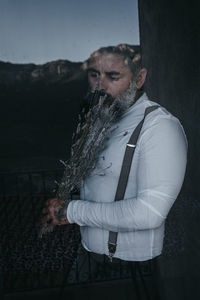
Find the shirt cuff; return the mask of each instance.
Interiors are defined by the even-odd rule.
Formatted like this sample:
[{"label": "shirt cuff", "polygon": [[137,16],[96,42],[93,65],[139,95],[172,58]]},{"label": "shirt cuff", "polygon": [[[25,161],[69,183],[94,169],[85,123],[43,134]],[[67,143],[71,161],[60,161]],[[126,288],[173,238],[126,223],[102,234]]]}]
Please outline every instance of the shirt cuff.
[{"label": "shirt cuff", "polygon": [[77,201],[78,200],[74,200],[70,201],[68,205],[66,214],[67,220],[68,220],[70,224],[75,223],[73,219],[73,202]]},{"label": "shirt cuff", "polygon": [[84,218],[87,216],[85,216],[86,208],[85,210],[86,201],[80,200],[71,200],[69,204],[67,210],[67,218],[70,224],[71,223],[75,223],[79,225],[80,226],[86,226]]}]

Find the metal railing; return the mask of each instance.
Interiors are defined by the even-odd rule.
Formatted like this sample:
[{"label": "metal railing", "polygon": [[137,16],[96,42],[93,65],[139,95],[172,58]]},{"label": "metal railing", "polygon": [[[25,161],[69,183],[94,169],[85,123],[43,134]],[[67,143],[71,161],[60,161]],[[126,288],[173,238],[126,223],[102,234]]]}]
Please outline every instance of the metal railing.
[{"label": "metal railing", "polygon": [[[0,253],[1,280],[4,293],[10,293],[18,291],[57,287],[76,284],[125,278],[130,277],[130,273],[126,265],[121,264],[117,267],[106,269],[106,264],[102,263],[96,274],[91,270],[90,257],[90,253],[86,261],[79,252],[78,248],[80,244],[80,240],[74,239],[73,233],[78,230],[77,225],[60,226],[40,240],[38,234],[40,227],[40,221],[41,213],[45,200],[53,195],[52,191],[55,189],[55,181],[59,181],[63,171],[59,169],[51,171],[47,170],[43,170],[30,172],[6,173],[0,173],[0,232],[1,236]],[[148,265],[144,263],[142,272],[146,275],[149,275],[151,271]]]}]

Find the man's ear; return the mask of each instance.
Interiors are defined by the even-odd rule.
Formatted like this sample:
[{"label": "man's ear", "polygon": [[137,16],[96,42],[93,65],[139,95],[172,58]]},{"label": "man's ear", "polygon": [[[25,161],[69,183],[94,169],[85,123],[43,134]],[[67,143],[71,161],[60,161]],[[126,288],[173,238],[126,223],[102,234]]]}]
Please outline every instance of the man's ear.
[{"label": "man's ear", "polygon": [[145,81],[147,73],[147,69],[146,68],[142,68],[138,73],[136,79],[136,85],[138,89],[142,88],[143,85]]}]

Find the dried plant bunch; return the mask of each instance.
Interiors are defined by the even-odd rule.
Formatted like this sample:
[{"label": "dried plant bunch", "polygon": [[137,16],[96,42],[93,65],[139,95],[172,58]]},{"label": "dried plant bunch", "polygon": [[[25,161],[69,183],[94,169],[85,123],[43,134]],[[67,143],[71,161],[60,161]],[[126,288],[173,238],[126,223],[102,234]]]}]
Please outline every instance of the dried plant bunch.
[{"label": "dried plant bunch", "polygon": [[[95,89],[89,93],[86,99],[87,101],[87,106],[84,106],[79,116],[79,122],[75,132],[73,135],[72,140],[71,155],[69,161],[63,162],[65,166],[65,170],[62,179],[58,185],[56,196],[56,198],[64,200],[68,204],[71,198],[71,195],[74,190],[80,190],[81,185],[84,180],[91,172],[95,168],[99,155],[106,146],[109,135],[109,130],[116,122],[126,110],[128,108],[133,104],[134,98],[132,92],[135,88],[135,86],[129,89],[126,93],[126,98],[130,99],[125,102],[123,98],[113,99],[112,96],[100,90]],[[53,228],[47,223],[42,226],[39,236],[41,236],[47,232],[52,231]]]}]

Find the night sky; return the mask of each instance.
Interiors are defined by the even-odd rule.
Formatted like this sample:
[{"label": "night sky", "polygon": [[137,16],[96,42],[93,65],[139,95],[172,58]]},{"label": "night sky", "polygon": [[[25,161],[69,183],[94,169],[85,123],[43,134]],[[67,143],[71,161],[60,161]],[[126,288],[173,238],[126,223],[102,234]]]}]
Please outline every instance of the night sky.
[{"label": "night sky", "polygon": [[88,58],[89,54],[101,46],[111,45],[115,45],[122,42],[132,44],[139,44],[139,32],[138,17],[137,0],[83,0],[0,0],[0,60],[18,63],[42,63],[58,59],[67,59],[73,61],[82,61]]}]

